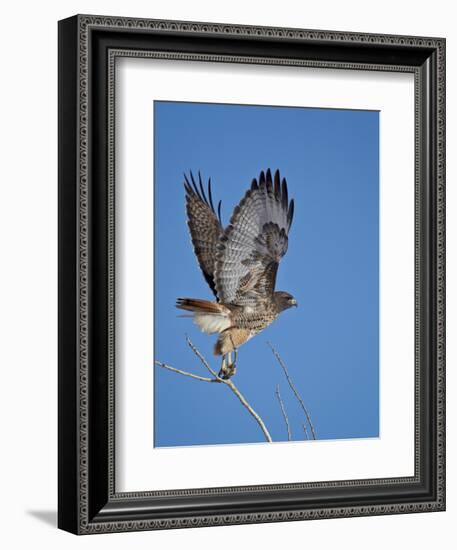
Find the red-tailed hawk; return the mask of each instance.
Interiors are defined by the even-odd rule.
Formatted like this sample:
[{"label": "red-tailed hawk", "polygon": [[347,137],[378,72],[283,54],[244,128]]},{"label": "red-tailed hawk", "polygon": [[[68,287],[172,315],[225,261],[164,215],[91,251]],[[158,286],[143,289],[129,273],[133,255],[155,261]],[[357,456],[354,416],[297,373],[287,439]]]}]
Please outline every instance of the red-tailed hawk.
[{"label": "red-tailed hawk", "polygon": [[273,179],[269,168],[265,174],[262,170],[258,181],[253,179],[251,186],[233,213],[228,226],[224,229],[221,222],[220,201],[216,212],[214,207],[211,188],[211,180],[209,180],[206,194],[200,175],[198,187],[191,172],[190,180],[185,176],[186,207],[190,232],[195,254],[206,281],[216,297],[216,302],[191,298],[178,298],[176,307],[193,313],[194,321],[203,332],[210,334],[218,333],[219,337],[214,349],[215,355],[222,355],[221,377],[228,378],[235,373],[235,361],[231,364],[231,353],[274,321],[281,312],[298,304],[293,296],[285,291],[274,291],[278,266],[288,247],[288,235],[293,218],[294,200],[289,201],[286,179],[281,179],[277,170]]}]

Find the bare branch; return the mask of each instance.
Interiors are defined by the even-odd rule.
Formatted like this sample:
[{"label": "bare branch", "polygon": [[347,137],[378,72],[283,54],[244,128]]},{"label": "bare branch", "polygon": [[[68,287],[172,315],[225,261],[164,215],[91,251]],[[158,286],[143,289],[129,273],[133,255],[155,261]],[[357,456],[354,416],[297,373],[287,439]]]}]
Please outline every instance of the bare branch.
[{"label": "bare branch", "polygon": [[309,440],[308,430],[307,429],[306,424],[302,424],[305,435],[305,439],[308,440]]},{"label": "bare branch", "polygon": [[227,385],[238,398],[242,404],[254,418],[256,420],[263,432],[267,441],[272,442],[271,436],[265,424],[260,416],[254,410],[247,401],[235,385],[230,379],[226,380],[225,379],[221,379],[224,384]]},{"label": "bare branch", "polygon": [[312,423],[310,415],[300,395],[294,385],[289,374],[285,364],[281,357],[274,347],[272,346],[270,342],[266,342],[272,351],[278,362],[283,370],[289,385],[298,401],[305,414],[307,420],[310,427],[313,439],[315,440],[316,436],[314,427]]},{"label": "bare branch", "polygon": [[279,402],[282,413],[284,419],[286,424],[288,437],[288,441],[291,441],[291,431],[289,422],[287,414],[284,405],[283,401],[280,394],[279,385],[277,385],[276,390],[276,395]]},{"label": "bare branch", "polygon": [[177,369],[159,361],[155,361],[155,364],[163,368],[194,379],[206,382],[219,382],[219,380],[212,378],[202,377],[189,372],[178,369]]},{"label": "bare branch", "polygon": [[220,381],[223,381],[209,365],[205,358],[203,356],[200,352],[195,346],[186,334],[186,339],[187,343],[196,356],[199,358],[203,365],[214,377]]},{"label": "bare branch", "polygon": [[262,419],[249,403],[233,382],[229,379],[223,379],[217,375],[215,371],[210,366],[204,357],[187,336],[186,337],[187,343],[196,356],[197,356],[205,368],[212,374],[213,378],[202,377],[170,366],[160,361],[155,361],[155,364],[170,371],[201,381],[208,382],[215,382],[223,384],[229,387],[232,392],[234,393],[241,403],[256,421],[261,429],[267,441],[272,442],[271,436]]}]

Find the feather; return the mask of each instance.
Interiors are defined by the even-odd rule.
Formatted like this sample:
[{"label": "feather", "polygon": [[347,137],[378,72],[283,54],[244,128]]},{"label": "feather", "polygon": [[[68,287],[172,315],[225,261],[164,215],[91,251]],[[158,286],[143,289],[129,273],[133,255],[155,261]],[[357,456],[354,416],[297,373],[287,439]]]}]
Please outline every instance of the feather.
[{"label": "feather", "polygon": [[211,178],[209,178],[208,183],[208,193],[210,206],[213,212],[215,212],[212,196],[211,183]]},{"label": "feather", "polygon": [[202,197],[204,202],[205,202],[209,205],[208,199],[206,197],[204,189],[202,182],[200,171],[198,173],[199,181],[199,185],[201,193],[201,197]]},{"label": "feather", "polygon": [[220,200],[218,204],[217,215],[218,215],[218,219],[222,227],[221,210],[222,201]]},{"label": "feather", "polygon": [[183,310],[192,312],[194,321],[200,328],[204,332],[211,334],[225,330],[231,326],[230,310],[224,306],[215,302],[204,300],[189,298],[177,298],[176,307]]},{"label": "feather", "polygon": [[231,322],[228,318],[221,315],[207,314],[199,313],[194,314],[194,323],[205,333],[209,334],[220,333],[227,329],[231,327]]},{"label": "feather", "polygon": [[290,203],[289,209],[288,212],[288,229],[289,229],[291,225],[293,220],[294,210],[294,200],[292,199]]},{"label": "feather", "polygon": [[265,175],[263,171],[261,171],[259,179],[259,186],[265,186]]},{"label": "feather", "polygon": [[275,196],[279,199],[280,197],[280,189],[281,191],[280,184],[280,179],[279,170],[277,170],[276,169],[274,178]]}]

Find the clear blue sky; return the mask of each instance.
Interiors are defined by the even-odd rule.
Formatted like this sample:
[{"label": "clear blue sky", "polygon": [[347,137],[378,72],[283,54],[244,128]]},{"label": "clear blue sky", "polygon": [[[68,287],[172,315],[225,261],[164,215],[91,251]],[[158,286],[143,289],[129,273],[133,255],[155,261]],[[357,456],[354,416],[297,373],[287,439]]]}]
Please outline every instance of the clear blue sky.
[{"label": "clear blue sky", "polygon": [[[287,441],[287,432],[275,394],[278,382],[291,425],[293,439],[303,439],[304,416],[266,342],[271,341],[281,354],[310,413],[319,439],[378,437],[379,430],[379,112],[362,111],[165,102],[155,102],[155,357],[175,367],[203,375],[207,374],[184,342],[186,332],[217,371],[221,360],[211,355],[216,337],[201,333],[190,319],[179,318],[174,305],[177,297],[213,298],[194,257],[186,223],[183,181],[183,172],[200,170],[205,180],[211,176],[214,199],[221,200],[224,226],[254,177],[267,168],[279,169],[288,182],[289,196],[295,198],[295,215],[289,238],[289,248],[279,267],[276,289],[288,291],[298,299],[299,307],[286,311],[268,328],[240,348],[234,381],[264,421],[276,441]],[[155,446],[262,442],[264,438],[257,424],[228,389],[222,385],[203,383],[167,371],[155,366]]]}]

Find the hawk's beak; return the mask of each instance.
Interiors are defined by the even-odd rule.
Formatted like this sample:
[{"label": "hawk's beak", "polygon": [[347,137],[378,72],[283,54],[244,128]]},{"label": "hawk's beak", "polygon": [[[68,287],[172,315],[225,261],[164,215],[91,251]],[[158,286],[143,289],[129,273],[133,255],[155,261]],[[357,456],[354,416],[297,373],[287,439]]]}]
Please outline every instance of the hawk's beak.
[{"label": "hawk's beak", "polygon": [[296,299],[292,299],[291,301],[291,305],[292,305],[296,307],[298,307],[298,304]]}]

